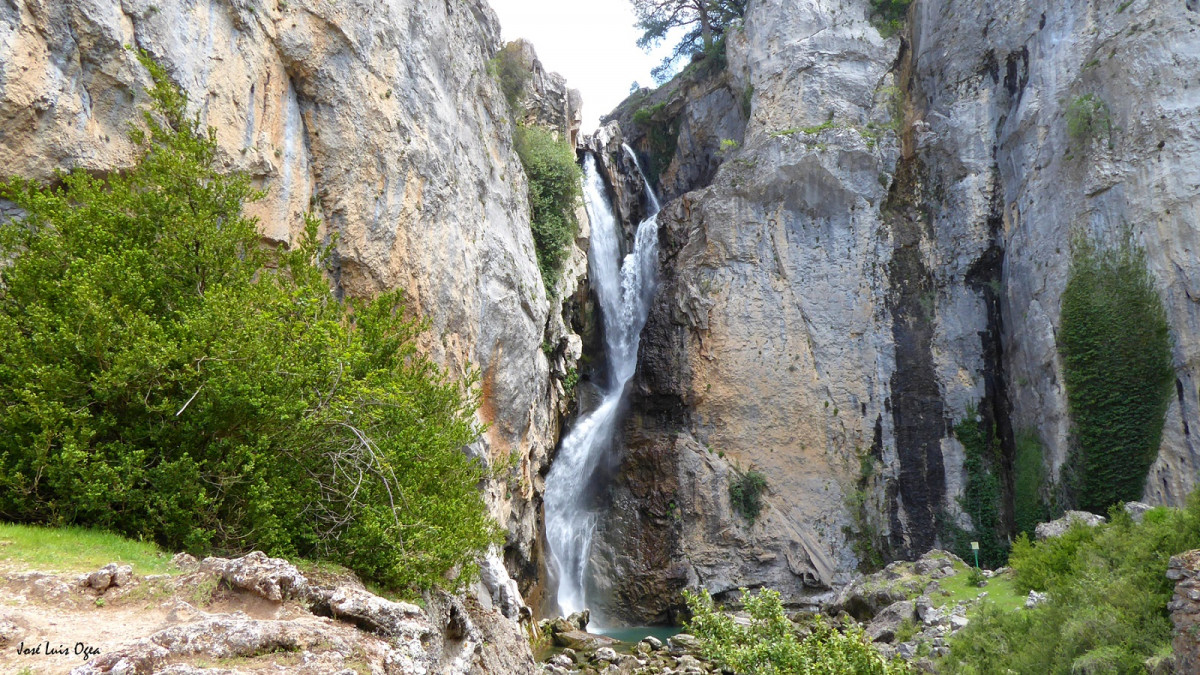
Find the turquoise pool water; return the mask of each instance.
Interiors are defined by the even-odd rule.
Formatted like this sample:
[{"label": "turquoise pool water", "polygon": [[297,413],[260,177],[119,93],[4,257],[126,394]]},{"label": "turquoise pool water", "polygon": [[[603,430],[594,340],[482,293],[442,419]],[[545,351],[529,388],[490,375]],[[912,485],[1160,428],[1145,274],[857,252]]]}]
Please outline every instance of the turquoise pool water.
[{"label": "turquoise pool water", "polygon": [[590,631],[616,639],[626,643],[635,644],[647,636],[654,636],[665,643],[667,639],[681,632],[681,627],[663,626],[638,626],[602,627],[589,626]]}]

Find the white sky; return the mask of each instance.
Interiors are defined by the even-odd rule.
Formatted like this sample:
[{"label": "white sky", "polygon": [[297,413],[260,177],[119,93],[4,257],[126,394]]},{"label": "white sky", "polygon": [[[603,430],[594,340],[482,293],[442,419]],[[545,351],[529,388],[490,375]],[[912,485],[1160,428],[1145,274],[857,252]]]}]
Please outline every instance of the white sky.
[{"label": "white sky", "polygon": [[583,133],[589,133],[599,125],[599,116],[608,113],[629,94],[631,85],[635,80],[642,86],[654,86],[650,70],[659,64],[671,47],[666,43],[650,56],[635,45],[640,32],[634,28],[635,19],[629,0],[487,0],[499,17],[505,42],[522,37],[533,44],[544,67],[565,77],[570,88],[579,89],[583,98]]}]

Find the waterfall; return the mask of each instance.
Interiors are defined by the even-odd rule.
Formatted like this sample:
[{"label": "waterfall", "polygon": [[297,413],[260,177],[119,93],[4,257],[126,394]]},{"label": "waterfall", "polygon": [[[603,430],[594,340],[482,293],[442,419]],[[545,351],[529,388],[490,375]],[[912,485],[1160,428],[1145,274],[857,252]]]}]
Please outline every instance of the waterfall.
[{"label": "waterfall", "polygon": [[[585,609],[585,575],[593,533],[599,515],[588,502],[595,472],[612,444],[626,385],[635,373],[640,333],[646,321],[655,289],[657,258],[657,214],[661,207],[643,173],[642,177],[651,210],[637,228],[633,251],[620,261],[621,234],[593,155],[589,154],[584,161],[584,199],[592,230],[589,254],[591,282],[599,300],[608,366],[607,386],[598,407],[580,419],[562,441],[548,476],[544,499],[547,543],[557,583],[557,602],[564,615]],[[622,146],[637,166],[636,158],[629,146]]]}]

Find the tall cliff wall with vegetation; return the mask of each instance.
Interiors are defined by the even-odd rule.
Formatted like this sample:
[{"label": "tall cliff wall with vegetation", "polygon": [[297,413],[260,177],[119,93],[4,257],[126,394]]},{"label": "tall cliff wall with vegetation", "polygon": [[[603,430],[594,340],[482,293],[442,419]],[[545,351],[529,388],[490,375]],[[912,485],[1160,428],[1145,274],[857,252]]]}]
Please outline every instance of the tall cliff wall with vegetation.
[{"label": "tall cliff wall with vegetation", "polygon": [[[408,317],[428,322],[412,335],[414,349],[443,368],[451,381],[472,383],[479,400],[465,450],[478,464],[484,503],[503,533],[482,566],[482,593],[514,617],[522,604],[508,573],[530,579],[537,562],[541,481],[559,433],[580,346],[561,313],[586,271],[586,224],[577,215],[578,178],[571,143],[578,130],[580,101],[561,77],[545,72],[529,45],[515,44],[521,87],[509,93],[498,70],[504,50],[496,17],[483,1],[271,2],[15,3],[0,7],[0,161],[5,175],[47,182],[74,168],[101,177],[133,169],[144,151],[128,130],[151,104],[149,64],[157,63],[169,83],[188,97],[187,115],[198,115],[199,129],[213,129],[215,171],[243,176],[264,196],[244,202],[263,242],[281,251],[302,245],[308,215],[320,224],[314,244],[329,244],[326,272],[337,296],[348,300],[398,292]],[[0,214],[16,223],[28,213],[10,202],[0,202]],[[558,223],[547,240],[545,223]]]},{"label": "tall cliff wall with vegetation", "polygon": [[[1101,512],[1122,499],[1181,506],[1200,476],[1197,446],[1196,261],[1198,158],[1197,11],[1187,3],[1064,3],[758,1],[720,44],[659,89],[637,91],[612,114],[607,134],[635,146],[667,203],[660,219],[661,288],[645,334],[624,462],[610,489],[615,506],[593,551],[597,587],[620,599],[610,609],[623,614],[624,598],[652,595],[635,617],[662,619],[675,610],[677,588],[701,585],[720,598],[746,585],[779,588],[790,603],[816,602],[855,569],[942,546],[967,553],[970,540],[984,542],[990,564],[1002,564],[1013,536],[1052,514],[1080,506]],[[607,163],[619,196],[634,190],[611,140]],[[635,197],[619,199],[628,219],[637,218]],[[760,502],[744,509],[747,485]]]}]

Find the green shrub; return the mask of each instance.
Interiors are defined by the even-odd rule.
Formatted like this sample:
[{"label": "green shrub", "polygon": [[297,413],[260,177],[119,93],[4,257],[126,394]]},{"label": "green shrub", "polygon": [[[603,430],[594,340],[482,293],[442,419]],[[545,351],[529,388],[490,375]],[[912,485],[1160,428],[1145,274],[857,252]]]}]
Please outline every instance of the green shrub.
[{"label": "green shrub", "polygon": [[1087,94],[1075,98],[1069,105],[1066,113],[1068,133],[1073,140],[1083,143],[1109,135],[1112,129],[1110,112],[1107,103],[1094,94]]},{"label": "green shrub", "polygon": [[489,73],[497,80],[508,104],[515,111],[520,112],[520,103],[525,94],[532,75],[530,68],[523,56],[520,43],[514,41],[506,44],[488,64]]},{"label": "green shrub", "polygon": [[1015,571],[1015,582],[1021,591],[1035,590],[1048,594],[1047,602],[1035,608],[1006,611],[986,607],[950,641],[951,654],[941,665],[946,673],[1036,672],[1057,673],[1094,672],[1144,672],[1143,662],[1169,648],[1172,631],[1166,608],[1175,586],[1165,575],[1170,556],[1200,547],[1200,496],[1193,494],[1186,510],[1158,509],[1149,512],[1139,526],[1119,506],[1110,510],[1111,523],[1094,528],[1076,525],[1063,536],[1032,544],[1022,535],[1014,545],[1010,562]]},{"label": "green shrub", "polygon": [[161,68],[142,56],[155,82],[150,94],[155,110],[131,136],[141,148],[140,162],[126,172],[99,178],[82,171],[61,175],[58,188],[14,178],[0,185],[0,195],[26,211],[24,220],[0,225],[0,258],[9,261],[0,276],[0,518],[27,523],[95,526],[197,554],[245,552],[256,547],[272,554],[331,559],[396,590],[448,584],[441,575],[457,565],[469,580],[475,554],[498,536],[475,486],[485,473],[460,450],[480,433],[472,419],[478,398],[415,350],[422,323],[405,319],[402,293],[392,291],[369,301],[337,302],[323,274],[327,251],[317,244],[317,222],[309,217],[303,242],[288,253],[263,248],[254,220],[242,216],[242,205],[258,197],[245,174],[218,172],[214,130],[205,133]]},{"label": "green shrub", "polygon": [[668,168],[676,152],[680,124],[678,118],[670,117],[666,112],[666,101],[635,111],[632,121],[646,132],[649,149],[648,175],[652,182],[659,184],[662,175]]},{"label": "green shrub", "polygon": [[1077,506],[1101,514],[1113,503],[1140,499],[1150,466],[1156,458],[1174,377],[1170,336],[1165,311],[1145,266],[1144,253],[1128,244],[1113,250],[1101,251],[1082,239],[1075,244],[1068,281],[1062,299],[1062,322],[1058,347],[1063,359],[1064,378],[1076,447],[1070,462]]},{"label": "green shrub", "polygon": [[752,111],[752,105],[754,89],[753,84],[747,84],[743,90],[740,101],[741,108],[743,113],[743,118],[749,121]]},{"label": "green shrub", "polygon": [[973,529],[972,533],[963,532],[951,527],[951,546],[955,553],[965,560],[973,560],[974,554],[970,546],[972,539],[979,542],[979,558],[981,565],[993,569],[1004,565],[1008,557],[1007,539],[1001,536],[1000,509],[1001,492],[996,470],[998,463],[998,443],[991,425],[978,421],[975,408],[969,408],[965,419],[954,428],[954,435],[964,447],[964,467],[967,477],[963,495],[960,500],[961,506],[970,519]]},{"label": "green shrub", "polygon": [[1044,458],[1042,445],[1035,431],[1026,430],[1016,434],[1013,468],[1013,502],[1015,531],[1032,534],[1037,524],[1048,519],[1049,511],[1039,492],[1045,480]]},{"label": "green shrub", "polygon": [[763,675],[781,673],[801,673],[817,675],[853,673],[861,675],[897,675],[915,672],[903,661],[888,662],[879,653],[858,625],[843,631],[834,629],[820,617],[814,617],[809,635],[800,640],[791,621],[785,616],[778,592],[764,589],[754,596],[742,589],[750,624],[746,626],[735,623],[732,617],[717,610],[707,589],[698,593],[684,592],[686,603],[693,616],[685,628],[698,639],[702,656],[728,671],[746,675]]},{"label": "green shrub", "polygon": [[873,24],[885,38],[890,37],[898,32],[903,28],[909,6],[913,0],[870,0],[870,15]]},{"label": "green shrub", "polygon": [[531,226],[539,266],[547,293],[552,293],[558,281],[561,269],[578,228],[575,212],[576,201],[581,189],[581,174],[572,149],[565,139],[559,139],[553,131],[537,126],[518,126],[516,130],[516,148],[528,179]]},{"label": "green shrub", "polygon": [[731,483],[729,489],[730,499],[732,507],[752,524],[761,512],[762,505],[761,498],[767,487],[765,476],[759,472],[753,470],[743,473],[738,473],[736,478]]}]

